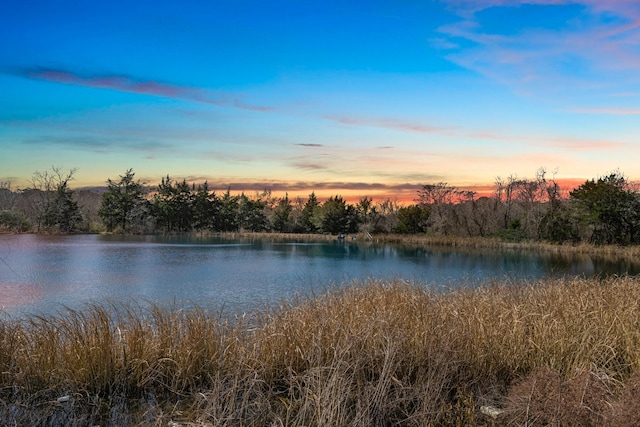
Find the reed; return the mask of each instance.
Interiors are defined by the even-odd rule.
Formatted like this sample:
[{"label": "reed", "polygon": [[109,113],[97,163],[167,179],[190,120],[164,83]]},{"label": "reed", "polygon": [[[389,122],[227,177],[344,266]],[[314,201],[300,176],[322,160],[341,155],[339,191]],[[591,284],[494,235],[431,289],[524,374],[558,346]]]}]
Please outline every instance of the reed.
[{"label": "reed", "polygon": [[374,242],[416,246],[435,246],[457,248],[507,249],[516,249],[531,250],[552,253],[566,253],[600,255],[610,255],[620,257],[636,257],[640,255],[640,245],[630,245],[626,246],[614,245],[596,245],[585,243],[567,243],[561,244],[535,240],[516,242],[508,242],[496,237],[468,237],[418,234],[410,235],[386,234],[377,234],[370,237],[359,234],[355,236],[357,240]]},{"label": "reed", "polygon": [[[633,260],[640,256],[640,245],[630,245],[626,246],[614,245],[596,245],[585,243],[567,243],[561,244],[535,240],[518,242],[508,242],[496,237],[470,237],[416,234],[407,235],[403,234],[368,234],[358,233],[346,236],[346,242],[361,244],[389,244],[413,247],[435,247],[457,249],[525,250],[549,254],[566,254],[593,255],[603,257],[615,257],[616,259]],[[338,236],[325,234],[263,233],[249,232],[237,233],[215,233],[215,236],[230,239],[242,239],[250,241],[307,242],[322,242],[335,241]]]},{"label": "reed", "polygon": [[454,289],[442,294],[406,282],[367,282],[335,288],[322,295],[232,318],[198,309],[117,303],[87,306],[84,310],[65,309],[50,317],[3,318],[0,324],[0,424],[5,425],[188,425],[216,426],[237,425],[333,425],[356,426],[395,425],[518,425],[541,423],[561,425],[633,425],[638,423],[640,367],[640,279],[628,276],[603,279],[553,279],[524,283],[494,283],[477,289]]}]

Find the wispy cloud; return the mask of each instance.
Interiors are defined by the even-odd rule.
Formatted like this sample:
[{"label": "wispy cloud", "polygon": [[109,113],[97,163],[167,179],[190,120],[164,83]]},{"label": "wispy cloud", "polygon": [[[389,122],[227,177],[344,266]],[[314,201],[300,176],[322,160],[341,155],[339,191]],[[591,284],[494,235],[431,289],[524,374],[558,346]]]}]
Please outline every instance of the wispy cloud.
[{"label": "wispy cloud", "polygon": [[[282,159],[285,166],[304,173],[313,173],[320,170],[323,175],[343,179],[348,176],[356,179],[368,176],[374,171],[376,176],[382,178],[386,181],[400,177],[405,180],[410,174],[415,178],[419,176],[422,180],[426,179],[425,173],[415,173],[433,164],[442,162],[443,156],[441,152],[424,148],[416,149],[412,147],[378,147],[350,146],[326,146],[309,149],[302,148],[291,155]],[[393,155],[388,151],[393,148]]]},{"label": "wispy cloud", "polygon": [[[640,10],[637,1],[621,0],[447,0],[448,8],[460,16],[461,20],[439,28],[445,42],[438,40],[433,47],[440,47],[448,41],[450,49],[449,59],[455,63],[511,87],[518,93],[542,98],[554,95],[553,101],[568,104],[581,97],[584,90],[589,90],[592,96],[612,96],[629,84],[640,84],[640,75],[636,72],[640,65]],[[560,24],[546,29],[541,21],[525,20],[514,22],[518,27],[502,31],[500,27],[493,26],[491,31],[487,30],[480,12],[493,8],[504,8],[507,15],[524,5],[548,7],[547,16],[561,12],[556,7],[565,6],[578,6],[573,9],[563,9],[568,15]]]},{"label": "wispy cloud", "polygon": [[603,150],[610,150],[614,148],[624,148],[629,145],[624,142],[610,140],[552,136],[536,135],[505,134],[497,132],[473,132],[466,135],[474,139],[484,139],[496,141],[504,141],[536,143],[540,145],[561,149],[573,151],[592,150],[592,151]]},{"label": "wispy cloud", "polygon": [[397,131],[416,133],[427,133],[431,134],[436,133],[443,133],[454,128],[436,126],[432,126],[393,119],[385,118],[367,118],[357,117],[335,116],[325,116],[324,118],[327,120],[351,126],[363,126],[380,128]]},{"label": "wispy cloud", "polygon": [[547,6],[570,5],[583,5],[599,12],[605,11],[612,12],[625,16],[635,16],[639,14],[638,4],[636,0],[445,0],[445,3],[453,10],[462,15],[474,14],[483,10],[494,7],[517,7],[523,5],[536,5]]},{"label": "wispy cloud", "polygon": [[[210,189],[219,192],[224,192],[228,189],[234,194],[242,192],[246,194],[260,193],[267,188],[277,196],[288,192],[289,197],[305,197],[314,191],[319,198],[326,198],[333,195],[343,195],[348,201],[351,194],[358,194],[355,200],[365,195],[375,196],[376,201],[386,198],[396,198],[410,203],[416,196],[422,185],[413,183],[393,183],[389,184],[376,182],[348,181],[337,181],[333,182],[319,181],[229,181],[199,177],[193,180],[188,177],[184,178],[189,182],[195,184],[207,181]],[[174,177],[179,181],[184,177]]]},{"label": "wispy cloud", "polygon": [[[450,126],[428,126],[418,123],[404,122],[400,123],[392,119],[378,118],[355,118],[330,116],[325,119],[352,126],[379,127],[400,132],[434,134],[447,137],[467,138],[473,140],[485,140],[511,142],[520,142],[533,143],[542,146],[551,146],[555,148],[570,150],[609,150],[613,148],[624,148],[629,145],[624,142],[612,140],[557,136],[549,135],[539,135],[508,133],[497,130],[476,130]],[[608,114],[640,114],[640,110],[581,110],[585,112]],[[394,148],[386,146],[376,148],[383,149]]]},{"label": "wispy cloud", "polygon": [[40,136],[30,137],[21,139],[19,143],[24,145],[41,146],[47,147],[56,146],[74,150],[80,149],[102,154],[107,154],[124,149],[147,153],[170,152],[174,150],[173,146],[156,138],[137,139],[129,139],[115,136],[83,134],[81,135],[67,135],[45,134]]},{"label": "wispy cloud", "polygon": [[204,89],[178,85],[171,83],[142,79],[124,74],[94,73],[84,73],[67,69],[34,66],[32,67],[15,67],[5,71],[5,73],[30,79],[54,82],[64,84],[112,90],[122,92],[134,93],[152,96],[179,99],[219,106],[233,107],[239,109],[262,112],[272,111],[273,107],[253,105],[244,102],[240,99],[227,94],[216,94]]},{"label": "wispy cloud", "polygon": [[[321,200],[336,195],[340,195],[350,202],[355,202],[365,195],[373,197],[374,201],[381,201],[385,199],[393,199],[405,203],[414,203],[419,190],[426,184],[446,180],[446,177],[424,175],[405,182],[398,181],[390,183],[353,181],[336,181],[332,182],[320,181],[291,181],[273,180],[251,181],[222,180],[217,177],[201,175],[195,176],[172,176],[173,180],[180,181],[185,179],[188,183],[198,185],[207,182],[209,188],[219,194],[228,190],[233,194],[244,193],[251,197],[261,193],[265,190],[271,191],[274,197],[282,197],[286,192],[290,199],[298,197],[305,199],[313,191]],[[487,183],[483,184],[452,184],[463,190],[476,192],[476,197],[492,196],[496,188],[495,183]],[[585,178],[558,178],[548,177],[549,181],[553,178],[563,191],[569,191],[576,188],[585,182]],[[157,177],[140,177],[141,181],[151,187],[156,186],[159,181]]]},{"label": "wispy cloud", "polygon": [[442,37],[435,37],[428,40],[431,46],[437,49],[447,50],[452,49],[456,49],[460,47],[457,43],[452,42],[452,41]]},{"label": "wispy cloud", "polygon": [[640,115],[640,108],[636,109],[628,109],[606,108],[594,108],[590,109],[573,109],[572,111],[579,113],[586,114],[594,114],[615,115]]},{"label": "wispy cloud", "polygon": [[292,166],[298,169],[307,170],[326,170],[327,166],[322,164],[310,162],[292,162],[291,165]]},{"label": "wispy cloud", "polygon": [[560,148],[573,151],[608,151],[614,149],[620,149],[627,148],[630,144],[623,142],[607,140],[587,139],[564,137],[548,137],[541,140],[546,143],[547,146],[554,148]]},{"label": "wispy cloud", "polygon": [[[79,119],[73,120],[63,116],[46,117],[35,121],[31,119],[12,120],[0,123],[8,125],[16,131],[12,139],[13,143],[38,149],[56,149],[93,152],[101,155],[130,150],[138,155],[142,153],[152,157],[163,155],[174,156],[185,151],[182,144],[174,142],[187,140],[197,143],[215,138],[217,133],[204,129],[188,127],[184,128],[176,127],[167,120],[151,127],[145,122],[121,115],[107,118],[92,113],[81,115]],[[188,155],[195,150],[187,150]]]}]

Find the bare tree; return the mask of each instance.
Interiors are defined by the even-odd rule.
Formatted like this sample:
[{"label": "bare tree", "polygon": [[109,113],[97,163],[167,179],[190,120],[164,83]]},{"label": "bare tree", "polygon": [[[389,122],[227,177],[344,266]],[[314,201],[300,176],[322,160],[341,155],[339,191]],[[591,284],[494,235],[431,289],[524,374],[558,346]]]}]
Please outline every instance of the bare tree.
[{"label": "bare tree", "polygon": [[387,199],[377,203],[375,207],[378,214],[374,219],[372,231],[379,232],[391,232],[396,229],[398,222],[398,213],[400,206],[396,199],[387,198]]},{"label": "bare tree", "polygon": [[516,199],[516,192],[519,185],[523,182],[514,175],[510,175],[506,180],[498,176],[495,181],[496,186],[495,197],[497,205],[501,206],[502,210],[502,221],[504,229],[508,229],[512,224],[513,217]]},{"label": "bare tree", "polygon": [[0,183],[0,210],[12,210],[14,207],[16,199],[16,193],[11,190],[11,181],[4,181]]},{"label": "bare tree", "polygon": [[455,224],[455,220],[454,203],[460,202],[463,192],[445,182],[438,182],[438,183],[424,185],[418,192],[418,198],[416,201],[421,205],[429,207],[431,211],[430,220],[430,225],[435,232],[440,232],[446,235],[450,234],[454,230]]},{"label": "bare tree", "polygon": [[528,237],[540,239],[540,225],[546,209],[547,194],[546,169],[540,168],[536,173],[535,180],[524,179],[519,181],[516,189],[518,201],[522,210],[522,222],[524,230]]},{"label": "bare tree", "polygon": [[36,170],[30,181],[30,186],[22,192],[30,212],[29,213],[36,226],[38,232],[45,228],[58,228],[62,231],[69,231],[74,228],[81,218],[77,204],[72,198],[73,193],[70,189],[68,183],[73,180],[76,172],[76,168],[65,171],[58,167],[52,166],[50,170],[42,172]]}]

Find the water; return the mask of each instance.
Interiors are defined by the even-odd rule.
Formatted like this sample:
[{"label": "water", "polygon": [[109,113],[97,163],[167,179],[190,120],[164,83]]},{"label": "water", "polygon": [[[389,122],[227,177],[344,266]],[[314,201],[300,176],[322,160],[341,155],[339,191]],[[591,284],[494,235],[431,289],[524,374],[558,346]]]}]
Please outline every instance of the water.
[{"label": "water", "polygon": [[371,278],[407,280],[432,287],[446,289],[458,286],[474,286],[496,278],[514,281],[564,275],[639,274],[640,265],[580,255],[543,254],[513,250],[452,250],[429,248],[411,248],[362,242],[278,242],[263,240],[226,240],[218,238],[82,235],[70,236],[0,235],[0,310],[13,316],[31,313],[53,313],[64,307],[79,308],[88,303],[101,303],[108,301],[174,303],[180,306],[199,306],[232,313],[264,307],[298,295],[308,296],[322,292],[332,286]]}]

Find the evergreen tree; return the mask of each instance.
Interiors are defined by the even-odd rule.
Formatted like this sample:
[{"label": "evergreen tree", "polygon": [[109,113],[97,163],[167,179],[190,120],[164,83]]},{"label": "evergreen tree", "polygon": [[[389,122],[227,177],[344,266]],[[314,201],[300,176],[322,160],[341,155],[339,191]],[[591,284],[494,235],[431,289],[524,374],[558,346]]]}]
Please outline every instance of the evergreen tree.
[{"label": "evergreen tree", "polygon": [[219,214],[216,219],[215,229],[219,231],[238,231],[238,204],[239,196],[231,196],[229,188],[220,199],[220,205]]},{"label": "evergreen tree", "polygon": [[291,220],[291,216],[293,209],[291,202],[288,197],[287,193],[284,198],[279,199],[278,203],[274,210],[273,214],[272,229],[277,232],[288,233],[293,230],[293,225]]},{"label": "evergreen tree", "polygon": [[73,191],[68,188],[68,182],[65,180],[57,185],[57,188],[50,204],[49,204],[44,216],[44,226],[47,228],[54,228],[62,232],[69,232],[74,231],[82,220],[82,216],[77,203],[73,198]]},{"label": "evergreen tree", "polygon": [[[102,197],[102,202],[98,214],[106,226],[108,231],[113,231],[119,228],[122,232],[137,231],[142,231],[142,228],[149,214],[148,209],[148,203],[145,197],[145,192],[142,184],[138,181],[134,181],[135,174],[131,168],[116,182],[108,179],[108,188]],[[135,229],[130,225],[136,225]]]},{"label": "evergreen tree", "polygon": [[184,179],[182,182],[175,182],[168,176],[162,179],[153,200],[153,211],[159,223],[165,231],[170,232],[176,231],[181,232],[191,231],[193,224],[193,216],[194,216],[192,195],[190,187]]},{"label": "evergreen tree", "polygon": [[630,189],[624,176],[618,173],[611,173],[610,175],[594,180],[587,181],[575,190],[571,191],[570,196],[573,208],[580,222],[588,227],[591,242],[597,244],[621,244],[640,243],[640,199],[637,193]]},{"label": "evergreen tree", "polygon": [[203,185],[198,186],[193,195],[193,228],[197,230],[214,230],[216,218],[219,214],[220,206],[219,200],[215,192],[209,190],[208,183],[205,181]]},{"label": "evergreen tree", "polygon": [[317,199],[314,191],[309,196],[307,201],[304,206],[300,215],[300,228],[302,232],[309,233],[317,233],[319,230],[317,217],[320,209],[320,204]]},{"label": "evergreen tree", "polygon": [[397,213],[397,224],[394,231],[403,234],[425,233],[428,227],[429,215],[429,210],[427,207],[419,205],[411,205],[404,207],[400,207]]},{"label": "evergreen tree", "polygon": [[266,201],[261,198],[251,199],[243,193],[239,197],[237,213],[238,211],[238,226],[241,230],[254,232],[265,231],[267,228],[267,218],[265,214]]},{"label": "evergreen tree", "polygon": [[322,206],[321,213],[321,218],[322,230],[327,233],[336,234],[345,233],[349,231],[349,213],[346,202],[342,198],[342,197],[338,195],[334,197],[330,197]]}]

